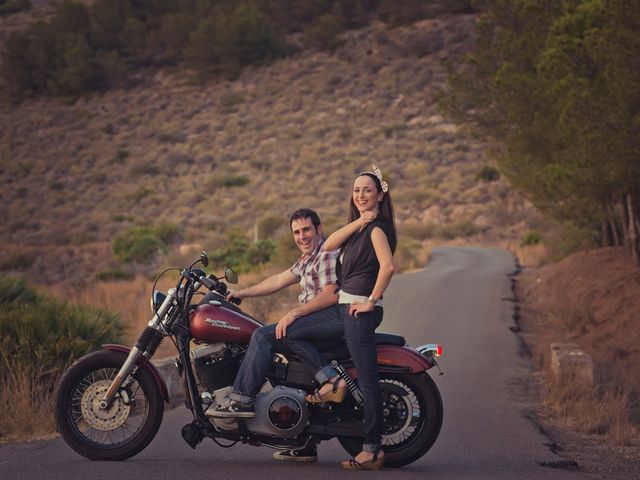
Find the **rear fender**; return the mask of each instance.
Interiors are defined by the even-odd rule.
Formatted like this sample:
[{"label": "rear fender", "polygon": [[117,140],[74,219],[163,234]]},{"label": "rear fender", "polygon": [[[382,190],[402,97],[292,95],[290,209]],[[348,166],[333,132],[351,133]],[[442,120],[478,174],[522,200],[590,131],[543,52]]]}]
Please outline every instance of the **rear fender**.
[{"label": "rear fender", "polygon": [[[166,403],[169,403],[169,397],[167,388],[164,379],[155,366],[144,357],[137,361],[138,366],[147,370],[152,376],[160,389],[163,398]],[[128,355],[132,348],[116,344],[105,344],[101,347],[106,350],[116,351],[124,353]]]},{"label": "rear fender", "polygon": [[410,373],[418,373],[429,369],[434,366],[433,362],[413,348],[407,346],[383,345],[377,345],[377,359],[379,371],[397,371],[399,367],[408,369]]},{"label": "rear fender", "polygon": [[[430,360],[411,347],[405,346],[402,347],[393,345],[377,345],[377,354],[378,372],[393,373],[405,372],[408,373],[420,373],[433,367],[435,365]],[[357,378],[357,371],[353,368],[349,368],[348,371],[353,378]]]}]

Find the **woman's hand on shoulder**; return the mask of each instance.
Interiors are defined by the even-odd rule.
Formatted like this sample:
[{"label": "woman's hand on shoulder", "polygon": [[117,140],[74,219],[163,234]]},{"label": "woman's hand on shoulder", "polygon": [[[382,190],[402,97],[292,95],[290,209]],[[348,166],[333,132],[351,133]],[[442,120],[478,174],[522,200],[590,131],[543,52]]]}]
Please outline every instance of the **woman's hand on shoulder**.
[{"label": "woman's hand on shoulder", "polygon": [[354,303],[350,304],[349,309],[349,315],[353,316],[357,318],[358,313],[364,312],[368,312],[373,311],[375,305],[370,302],[365,302],[363,303]]},{"label": "woman's hand on shoulder", "polygon": [[370,223],[374,221],[377,217],[377,212],[368,211],[364,211],[361,215],[358,220],[361,224],[361,228],[363,228]]}]

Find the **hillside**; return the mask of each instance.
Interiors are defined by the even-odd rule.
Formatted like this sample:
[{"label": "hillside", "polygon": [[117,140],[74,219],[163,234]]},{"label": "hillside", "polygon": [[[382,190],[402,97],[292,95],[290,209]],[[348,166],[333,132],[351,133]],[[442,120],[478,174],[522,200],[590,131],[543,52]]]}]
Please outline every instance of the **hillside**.
[{"label": "hillside", "polygon": [[411,26],[391,30],[379,23],[343,35],[344,44],[333,54],[305,51],[266,67],[246,69],[238,80],[189,85],[189,73],[181,69],[140,72],[137,86],[80,99],[72,103],[46,98],[3,107],[0,119],[0,199],[5,207],[0,212],[0,239],[3,243],[0,265],[4,269],[20,269],[49,280],[74,279],[103,270],[114,264],[111,243],[116,235],[132,225],[168,222],[181,227],[181,243],[213,250],[223,245],[227,230],[235,226],[252,233],[255,224],[272,226],[258,235],[276,238],[286,232],[286,215],[299,205],[316,208],[331,227],[342,223],[353,175],[375,161],[390,179],[405,257],[416,256],[424,240],[435,236],[448,240],[458,237],[476,243],[517,242],[536,214],[513,193],[506,181],[480,182],[476,177],[481,168],[491,164],[481,145],[469,141],[438,111],[437,96],[446,83],[446,64],[472,47],[473,16],[459,15],[421,21]]}]

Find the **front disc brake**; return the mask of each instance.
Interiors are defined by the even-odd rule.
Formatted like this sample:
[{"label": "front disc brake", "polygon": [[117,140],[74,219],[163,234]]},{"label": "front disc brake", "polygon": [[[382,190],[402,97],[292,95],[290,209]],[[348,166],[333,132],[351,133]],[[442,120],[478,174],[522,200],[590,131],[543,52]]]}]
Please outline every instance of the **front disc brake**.
[{"label": "front disc brake", "polygon": [[130,412],[130,405],[126,405],[120,397],[116,396],[108,409],[104,409],[100,408],[100,404],[112,384],[112,380],[101,380],[93,383],[85,390],[81,400],[81,410],[84,420],[92,427],[98,430],[105,431],[110,431],[119,427],[124,424],[128,417]]}]

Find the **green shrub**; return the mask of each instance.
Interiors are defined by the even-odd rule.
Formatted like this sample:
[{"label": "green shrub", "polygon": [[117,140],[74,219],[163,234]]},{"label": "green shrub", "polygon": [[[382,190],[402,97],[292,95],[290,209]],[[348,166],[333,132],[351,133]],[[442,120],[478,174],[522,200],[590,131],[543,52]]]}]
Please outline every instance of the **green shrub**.
[{"label": "green shrub", "polygon": [[157,37],[158,47],[162,49],[162,55],[164,60],[175,61],[181,60],[184,49],[188,43],[190,34],[193,30],[197,22],[197,17],[190,12],[183,12],[181,13],[172,13],[162,16],[160,20],[160,28]]},{"label": "green shrub", "polygon": [[339,47],[342,43],[338,35],[344,30],[343,25],[343,19],[335,14],[325,14],[318,18],[316,22],[305,30],[304,35],[304,40],[307,45],[318,49],[332,51]]},{"label": "green shrub", "polygon": [[121,281],[133,279],[133,274],[120,268],[113,268],[104,270],[96,274],[96,279],[100,281],[117,280]]},{"label": "green shrub", "polygon": [[202,19],[189,37],[189,42],[184,54],[186,59],[190,65],[206,73],[219,74],[232,78],[238,75],[243,67],[249,65],[265,64],[283,55],[284,51],[284,40],[275,30],[270,20],[256,5],[239,3],[227,11],[217,8],[208,16]]},{"label": "green shrub", "polygon": [[124,262],[134,262],[148,264],[152,262],[158,253],[167,253],[168,249],[167,245],[178,238],[179,228],[173,224],[163,223],[155,227],[145,226],[134,226],[127,229],[114,240],[113,245],[113,251],[117,258]]},{"label": "green shrub", "polygon": [[0,275],[0,308],[0,312],[9,305],[26,304],[35,302],[37,298],[36,292],[29,286],[23,277],[8,275]]},{"label": "green shrub", "polygon": [[208,188],[214,189],[217,187],[230,188],[244,186],[251,182],[250,181],[249,177],[242,175],[228,175],[220,177],[214,176],[208,183]]},{"label": "green shrub", "polygon": [[535,232],[528,232],[521,237],[520,246],[522,247],[535,245],[539,244],[542,240],[542,239],[541,235]]},{"label": "green shrub", "polygon": [[275,244],[269,240],[260,240],[256,243],[251,243],[241,231],[237,230],[232,230],[228,233],[226,247],[215,251],[210,255],[210,259],[213,265],[222,266],[228,266],[239,272],[244,272],[249,271],[262,264],[269,262],[275,253]]},{"label": "green shrub", "polygon": [[436,235],[448,240],[458,238],[463,238],[471,236],[479,232],[479,229],[475,223],[471,220],[462,220],[448,224],[440,228]]},{"label": "green shrub", "polygon": [[145,163],[146,164],[137,165],[131,168],[130,173],[134,177],[147,175],[151,176],[155,176],[160,174],[160,169],[157,165],[150,163],[149,164]]},{"label": "green shrub", "polygon": [[149,187],[144,186],[140,186],[134,191],[127,194],[126,198],[134,202],[139,202],[145,198],[150,196],[153,194],[154,190]]},{"label": "green shrub", "polygon": [[111,217],[114,222],[118,222],[133,221],[134,218],[131,216],[126,215],[122,214],[115,214]]},{"label": "green shrub", "polygon": [[94,68],[92,80],[93,86],[98,89],[107,89],[122,86],[128,77],[129,73],[127,65],[124,59],[115,50],[110,51],[100,51],[96,52],[93,64]]},{"label": "green shrub", "polygon": [[154,228],[155,235],[162,241],[167,244],[174,242],[179,236],[180,231],[179,227],[173,224],[164,222]]},{"label": "green shrub", "polygon": [[564,222],[554,223],[552,228],[545,232],[545,245],[550,249],[550,259],[553,261],[558,261],[567,256],[579,251],[599,247],[600,233],[597,223],[581,225],[568,221]]},{"label": "green shrub", "polygon": [[269,238],[271,237],[286,224],[285,218],[275,215],[266,215],[259,220],[257,224],[259,238]]},{"label": "green shrub", "polygon": [[0,16],[6,16],[14,14],[23,11],[31,9],[32,5],[30,0],[10,0],[0,5]]},{"label": "green shrub", "polygon": [[495,168],[490,166],[484,166],[476,173],[475,177],[476,181],[491,182],[496,181],[500,179],[500,175],[499,171]]},{"label": "green shrub", "polygon": [[473,6],[474,0],[380,0],[378,9],[378,13],[381,20],[393,27],[411,24],[419,20],[426,18],[432,18],[445,12],[456,13],[470,13],[474,11]]},{"label": "green shrub", "polygon": [[113,247],[113,251],[119,259],[125,262],[135,262],[148,264],[152,262],[156,255],[160,252],[166,253],[168,251],[167,247],[151,230],[146,227],[133,227],[114,240]]},{"label": "green shrub", "polygon": [[229,92],[222,95],[220,101],[220,108],[223,112],[228,113],[233,112],[237,110],[236,106],[242,104],[245,100],[242,94],[234,92]]},{"label": "green shrub", "polygon": [[91,351],[98,349],[104,343],[120,341],[122,334],[119,317],[115,314],[101,309],[85,307],[60,302],[36,293],[27,283],[24,278],[12,276],[0,276],[0,363],[5,371],[18,365],[29,366],[36,364],[42,367],[43,374],[53,376],[59,373],[74,360]]}]

